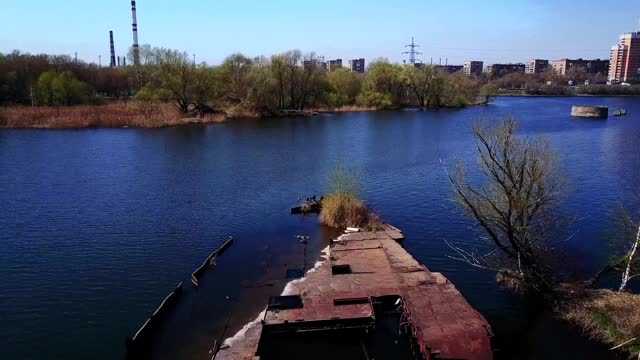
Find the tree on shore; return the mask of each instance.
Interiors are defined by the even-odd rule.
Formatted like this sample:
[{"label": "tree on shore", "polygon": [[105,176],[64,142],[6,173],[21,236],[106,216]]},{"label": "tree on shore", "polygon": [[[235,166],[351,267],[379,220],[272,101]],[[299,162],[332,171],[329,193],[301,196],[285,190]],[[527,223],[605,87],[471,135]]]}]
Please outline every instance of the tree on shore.
[{"label": "tree on shore", "polygon": [[483,253],[478,250],[478,245],[469,250],[449,242],[450,247],[457,253],[456,259],[464,261],[476,267],[498,271],[499,279],[527,293],[546,296],[553,295],[556,282],[553,270],[544,259],[548,251],[547,236],[553,225],[553,210],[564,185],[555,162],[556,158],[554,151],[541,139],[524,139],[516,137],[517,121],[508,119],[493,127],[475,125],[473,131],[485,183],[477,186],[469,184],[462,164],[458,163],[454,172],[447,174],[455,192],[457,201],[470,217],[474,219],[488,237],[491,250]]},{"label": "tree on shore", "polygon": [[420,107],[425,107],[429,106],[435,92],[439,91],[438,86],[440,81],[439,76],[435,67],[430,65],[425,65],[418,67],[411,65],[403,66],[403,78],[410,90],[412,91],[416,98]]},{"label": "tree on shore", "polygon": [[479,95],[480,96],[484,97],[484,104],[486,105],[490,103],[493,97],[495,97],[498,93],[498,89],[495,85],[491,83],[487,83],[480,88]]},{"label": "tree on shore", "polygon": [[615,273],[619,273],[621,277],[620,284],[618,288],[619,293],[625,291],[628,285],[629,281],[640,276],[640,221],[634,219],[630,211],[622,207],[613,214],[618,223],[617,228],[617,233],[613,235],[610,244],[612,248],[612,255],[608,264],[593,277],[584,283],[585,286],[590,287],[594,286],[603,276]]},{"label": "tree on shore", "polygon": [[250,87],[250,73],[254,62],[249,58],[241,54],[233,54],[226,58],[220,69],[221,85],[223,90],[221,95],[224,97],[224,100],[234,105],[240,104],[247,98]]},{"label": "tree on shore", "polygon": [[86,103],[88,98],[92,96],[92,90],[87,84],[79,80],[69,71],[58,73],[54,71],[49,71],[42,74],[38,79],[35,92],[36,98],[36,102],[40,105],[57,106],[61,105],[68,106]]},{"label": "tree on shore", "polygon": [[385,60],[379,60],[370,64],[364,86],[365,95],[373,93],[382,94],[383,97],[391,101],[392,105],[399,106],[405,92],[405,85],[402,76],[402,66],[397,64],[392,64]]},{"label": "tree on shore", "polygon": [[195,109],[195,102],[193,88],[197,79],[195,68],[195,64],[191,62],[187,53],[168,49],[157,49],[157,66],[158,70],[155,76],[155,80],[159,88],[169,92],[178,109],[185,114]]},{"label": "tree on shore", "polygon": [[616,232],[611,236],[610,245],[612,254],[608,262],[603,268],[587,281],[583,282],[583,287],[594,287],[603,277],[614,274],[619,274],[621,277],[620,284],[618,288],[619,293],[625,291],[628,285],[629,281],[640,276],[640,217],[634,219],[631,211],[623,207],[621,207],[613,213],[613,218],[617,221]]},{"label": "tree on shore", "polygon": [[360,73],[352,72],[345,68],[341,68],[328,73],[328,81],[331,89],[329,103],[333,106],[339,107],[355,103],[358,95],[360,93],[362,86],[362,77]]},{"label": "tree on shore", "polygon": [[623,256],[619,259],[618,263],[621,268],[622,276],[620,285],[618,291],[621,292],[625,290],[630,280],[639,276],[640,276],[640,258],[638,255],[640,244],[640,222],[634,220],[629,212],[624,212],[621,216],[622,227],[621,238],[625,251]]}]

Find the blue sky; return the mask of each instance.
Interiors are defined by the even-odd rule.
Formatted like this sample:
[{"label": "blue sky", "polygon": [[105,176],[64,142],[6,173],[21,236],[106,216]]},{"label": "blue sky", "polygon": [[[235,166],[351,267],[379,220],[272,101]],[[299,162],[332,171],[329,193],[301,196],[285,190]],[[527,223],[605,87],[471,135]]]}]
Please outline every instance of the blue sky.
[{"label": "blue sky", "polygon": [[[469,1],[391,0],[322,0],[318,1],[290,0],[137,0],[140,42],[196,53],[198,60],[216,64],[232,53],[241,52],[250,56],[267,55],[295,48],[305,51],[313,51],[328,58],[367,58],[385,57],[401,63],[403,47],[414,36],[423,53],[420,57],[425,62],[449,59],[450,64],[473,59],[483,60],[488,63],[522,61],[532,58],[559,59],[565,57],[608,58],[610,49],[621,33],[638,30],[639,12],[628,11],[633,0],[610,0],[605,2],[592,0],[500,0]],[[17,49],[33,53],[77,54],[80,59],[96,62],[100,54],[104,64],[109,55],[108,30],[114,30],[118,55],[124,55],[132,42],[130,0],[25,0],[15,1],[3,0],[0,15],[0,52],[7,52]]]}]

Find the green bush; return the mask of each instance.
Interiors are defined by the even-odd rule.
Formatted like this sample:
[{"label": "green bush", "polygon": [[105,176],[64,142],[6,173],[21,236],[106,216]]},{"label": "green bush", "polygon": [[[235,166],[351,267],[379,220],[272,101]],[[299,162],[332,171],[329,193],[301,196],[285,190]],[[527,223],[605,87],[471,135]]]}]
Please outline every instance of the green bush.
[{"label": "green bush", "polygon": [[373,107],[378,109],[382,109],[390,107],[392,105],[392,101],[391,97],[387,94],[377,92],[373,92],[369,91],[359,95],[358,96],[356,101],[359,106]]}]

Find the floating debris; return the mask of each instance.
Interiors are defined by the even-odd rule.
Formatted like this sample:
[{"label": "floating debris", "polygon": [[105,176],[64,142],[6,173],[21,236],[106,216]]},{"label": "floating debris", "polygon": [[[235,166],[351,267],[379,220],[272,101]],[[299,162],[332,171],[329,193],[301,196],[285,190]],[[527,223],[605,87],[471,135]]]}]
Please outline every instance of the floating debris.
[{"label": "floating debris", "polygon": [[319,196],[313,195],[312,197],[306,198],[306,202],[300,206],[291,209],[291,215],[300,214],[304,215],[313,214],[319,214],[322,207],[322,203],[324,199],[324,196]]},{"label": "floating debris", "polygon": [[618,109],[614,112],[614,116],[623,116],[627,115],[627,111],[624,109]]}]

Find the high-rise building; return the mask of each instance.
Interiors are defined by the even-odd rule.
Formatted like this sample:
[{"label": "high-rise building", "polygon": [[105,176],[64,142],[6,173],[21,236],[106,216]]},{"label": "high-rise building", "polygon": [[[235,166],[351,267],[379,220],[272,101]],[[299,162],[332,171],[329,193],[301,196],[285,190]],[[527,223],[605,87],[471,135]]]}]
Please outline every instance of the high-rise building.
[{"label": "high-rise building", "polygon": [[611,51],[610,66],[608,76],[608,80],[611,82],[625,82],[635,78],[636,79],[640,78],[640,32],[634,32],[621,35],[620,38],[619,44],[613,47]]},{"label": "high-rise building", "polygon": [[327,64],[328,64],[328,70],[331,72],[336,70],[342,68],[343,64],[342,63],[342,59],[336,59],[334,60],[329,60]]},{"label": "high-rise building", "polygon": [[573,60],[567,59],[564,59],[551,62],[551,65],[558,75],[566,76],[568,71],[573,68],[584,68],[588,74],[594,75],[600,73],[606,74],[609,69],[609,60],[603,60],[599,59],[591,60],[577,59]]},{"label": "high-rise building", "polygon": [[526,68],[525,64],[519,63],[515,64],[495,64],[487,66],[487,73],[490,77],[495,78],[504,76],[508,74],[515,73],[524,73]]},{"label": "high-rise building", "polygon": [[549,66],[549,60],[534,59],[532,60],[531,60],[526,63],[525,72],[527,74],[537,74],[542,72],[546,70]]},{"label": "high-rise building", "polygon": [[351,72],[355,72],[364,73],[365,71],[365,59],[361,58],[362,59],[357,59],[349,60],[349,67]]},{"label": "high-rise building", "polygon": [[483,71],[483,62],[481,61],[466,61],[463,65],[463,72],[465,76],[479,76]]}]

